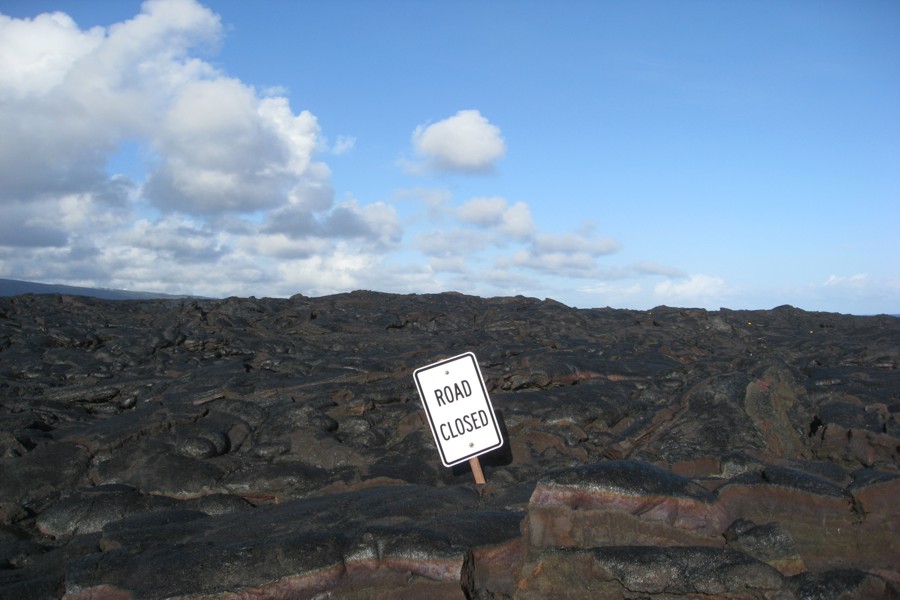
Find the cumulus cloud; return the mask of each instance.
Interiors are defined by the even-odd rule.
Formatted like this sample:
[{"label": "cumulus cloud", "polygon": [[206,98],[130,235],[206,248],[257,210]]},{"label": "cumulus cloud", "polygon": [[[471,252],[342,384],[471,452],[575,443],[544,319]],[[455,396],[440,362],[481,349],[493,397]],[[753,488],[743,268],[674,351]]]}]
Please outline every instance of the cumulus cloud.
[{"label": "cumulus cloud", "polygon": [[470,199],[456,210],[458,216],[462,221],[482,226],[494,226],[500,223],[504,214],[508,208],[508,203],[506,199],[502,197],[479,197]]},{"label": "cumulus cloud", "polygon": [[668,265],[661,264],[653,262],[645,262],[639,262],[632,265],[633,270],[638,274],[659,275],[678,278],[688,276],[682,269]]},{"label": "cumulus cloud", "polygon": [[[253,87],[225,75],[191,53],[219,42],[223,34],[219,17],[193,0],[148,0],[135,18],[104,28],[96,27],[84,32],[64,13],[43,14],[31,19],[14,19],[0,15],[0,97],[4,102],[0,125],[5,134],[0,147],[0,177],[4,182],[0,202],[29,202],[39,198],[78,193],[95,193],[109,177],[104,172],[106,161],[122,142],[139,139],[154,156],[142,196],[164,210],[204,216],[231,211],[247,213],[281,204],[292,191],[302,190],[320,134],[316,119],[307,110],[294,114],[286,98],[261,95]],[[322,181],[320,170],[312,178]]]},{"label": "cumulus cloud", "polygon": [[584,278],[606,279],[610,277],[608,270],[598,266],[597,259],[602,256],[616,252],[620,247],[619,243],[611,238],[591,236],[577,233],[567,234],[541,234],[534,236],[527,247],[499,260],[498,264],[507,267],[516,267],[525,268],[548,275]]},{"label": "cumulus cloud", "polygon": [[470,256],[487,247],[492,241],[492,236],[488,232],[462,228],[452,228],[445,231],[430,231],[418,234],[415,240],[415,246],[422,252],[431,257],[439,257],[444,259]]},{"label": "cumulus cloud", "polygon": [[536,228],[533,222],[530,210],[527,204],[521,202],[517,202],[504,212],[500,228],[501,232],[514,238],[521,239],[527,239],[535,232]]},{"label": "cumulus cloud", "polygon": [[[64,246],[68,241],[69,237],[68,233],[61,225],[47,222],[41,218],[41,213],[35,211],[33,206],[27,206],[20,202],[6,203],[3,209],[4,218],[0,222],[0,245],[14,247],[57,247]],[[48,215],[54,212],[42,213]]]},{"label": "cumulus cloud", "polygon": [[[280,87],[259,88],[229,76],[202,57],[226,40],[220,17],[194,0],[146,0],[135,17],[109,26],[83,30],[67,15],[58,11],[23,20],[0,15],[0,160],[0,275],[90,285],[207,294],[256,293],[255,284],[287,294],[308,290],[289,288],[298,278],[285,276],[279,258],[295,265],[336,268],[341,278],[308,280],[323,289],[370,267],[371,254],[393,247],[403,235],[400,220],[393,206],[383,202],[364,204],[352,199],[336,204],[331,169],[315,155],[351,152],[356,138],[341,134],[332,146],[325,142],[314,114],[293,109]],[[107,173],[107,162],[125,145],[138,146],[145,161],[142,181]]]},{"label": "cumulus cloud", "polygon": [[263,256],[278,259],[285,258],[289,259],[308,258],[315,255],[328,252],[331,242],[325,238],[315,237],[307,237],[295,238],[278,232],[266,232],[254,235],[242,237],[238,243],[238,248],[250,256]]},{"label": "cumulus cloud", "polygon": [[360,288],[367,272],[375,270],[380,261],[377,256],[369,254],[361,254],[348,247],[343,243],[339,243],[332,253],[324,254],[317,254],[304,258],[278,262],[277,269],[281,279],[287,286],[316,295],[328,294]]},{"label": "cumulus cloud", "polygon": [[492,171],[497,160],[503,157],[506,151],[506,145],[499,128],[492,124],[476,110],[461,110],[453,116],[430,125],[420,125],[414,130],[412,138],[415,151],[427,160],[429,166],[436,170],[460,173],[484,173]]},{"label": "cumulus cloud", "polygon": [[594,257],[612,253],[620,250],[620,244],[612,238],[595,236],[587,236],[575,234],[544,234],[536,237],[533,244],[533,248],[536,253],[547,254],[583,254]]},{"label": "cumulus cloud", "polygon": [[727,301],[733,292],[722,277],[699,274],[694,274],[682,279],[676,280],[668,279],[658,283],[655,287],[653,293],[656,298],[662,303],[673,305],[689,305],[705,307],[715,307],[727,305]]},{"label": "cumulus cloud", "polygon": [[430,259],[429,264],[430,268],[435,272],[461,274],[466,273],[468,269],[464,256],[449,256],[447,257],[434,257]]},{"label": "cumulus cloud", "polygon": [[145,190],[146,197],[162,208],[178,210],[194,214],[206,214],[227,211],[251,212],[272,207],[283,202],[286,194],[306,172],[315,145],[318,129],[315,117],[306,111],[294,116],[284,98],[259,98],[252,88],[236,80],[221,77],[214,80],[194,81],[182,87],[166,112],[152,142],[162,164],[151,174]]},{"label": "cumulus cloud", "polygon": [[[637,308],[643,303],[646,291],[644,285],[636,281],[614,281],[596,281],[578,289],[576,293],[581,294],[586,300],[587,306],[603,306]],[[655,303],[651,303],[647,308],[652,307]]]},{"label": "cumulus cloud", "polygon": [[156,258],[163,261],[175,259],[192,263],[213,263],[223,255],[222,237],[208,227],[196,223],[190,220],[172,215],[158,221],[138,220],[131,229],[120,233],[122,245],[132,248],[146,250],[153,253]]},{"label": "cumulus cloud", "polygon": [[363,206],[354,200],[347,200],[327,213],[316,215],[294,204],[272,212],[266,225],[262,230],[262,234],[280,234],[289,239],[298,240],[311,237],[345,239],[355,239],[362,242],[365,247],[372,249],[389,247],[398,242],[402,232],[402,228],[395,208],[383,202],[379,202]]},{"label": "cumulus cloud", "polygon": [[536,230],[529,207],[524,203],[519,201],[511,205],[504,197],[477,197],[469,200],[456,210],[456,215],[461,221],[482,227],[492,227],[497,228],[500,234],[509,236],[516,239],[528,239]]},{"label": "cumulus cloud", "polygon": [[331,181],[331,171],[325,163],[315,162],[309,165],[305,176],[298,181],[290,191],[288,195],[289,203],[297,209],[310,212],[319,212],[327,210],[332,206],[334,198],[334,191]]},{"label": "cumulus cloud", "polygon": [[0,14],[0,93],[5,108],[0,113],[0,129],[5,133],[0,148],[0,177],[4,182],[0,203],[14,199],[27,201],[43,195],[85,192],[103,180],[105,159],[121,140],[152,133],[171,94],[186,81],[215,74],[208,64],[188,58],[190,48],[215,42],[221,30],[217,17],[202,6],[187,0],[145,2],[139,16],[106,29],[96,27],[84,32],[64,13],[43,14],[31,19],[13,19]]},{"label": "cumulus cloud", "polygon": [[596,277],[596,263],[592,257],[584,253],[578,253],[572,254],[560,252],[552,252],[544,253],[536,252],[533,247],[531,249],[519,251],[511,256],[500,261],[500,265],[523,267],[549,275],[559,275],[569,277],[582,277],[591,278]]},{"label": "cumulus cloud", "polygon": [[58,12],[41,14],[33,19],[13,19],[0,13],[0,36],[4,41],[0,48],[0,86],[7,97],[26,97],[41,96],[61,84],[74,63],[97,48],[104,41],[104,29],[97,27],[83,33],[66,13]]},{"label": "cumulus cloud", "polygon": [[617,252],[621,245],[614,239],[593,234],[590,226],[582,227],[577,231],[553,234],[540,232],[533,219],[529,206],[523,201],[512,202],[501,196],[475,196],[455,207],[442,195],[439,201],[430,201],[434,194],[415,193],[432,217],[431,222],[449,223],[439,228],[429,228],[415,235],[414,247],[427,256],[431,267],[436,272],[465,274],[465,289],[495,289],[497,280],[519,281],[519,286],[534,285],[538,278],[547,276],[583,279],[605,279],[623,276],[615,269],[601,266],[599,261],[603,256]]}]

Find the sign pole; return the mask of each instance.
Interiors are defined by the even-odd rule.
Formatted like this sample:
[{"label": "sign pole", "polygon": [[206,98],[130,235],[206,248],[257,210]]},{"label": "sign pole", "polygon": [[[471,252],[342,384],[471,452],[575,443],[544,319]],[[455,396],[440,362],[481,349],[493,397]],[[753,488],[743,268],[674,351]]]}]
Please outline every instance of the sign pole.
[{"label": "sign pole", "polygon": [[469,464],[471,468],[476,484],[484,484],[486,483],[480,463],[480,462],[477,456],[469,459]]}]

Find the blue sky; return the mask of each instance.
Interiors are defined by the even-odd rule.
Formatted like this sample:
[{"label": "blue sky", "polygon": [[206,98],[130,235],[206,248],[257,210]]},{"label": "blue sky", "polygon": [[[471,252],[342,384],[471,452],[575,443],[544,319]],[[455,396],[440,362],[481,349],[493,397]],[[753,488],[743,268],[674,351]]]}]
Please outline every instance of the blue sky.
[{"label": "blue sky", "polygon": [[243,2],[221,0],[0,1],[0,278],[214,296],[312,296],[359,289],[406,293],[453,291],[488,296],[520,294],[558,300],[572,306],[648,309],[658,305],[765,309],[788,303],[804,309],[863,314],[900,311],[900,3],[889,1],[630,1],[626,2],[432,1]]}]

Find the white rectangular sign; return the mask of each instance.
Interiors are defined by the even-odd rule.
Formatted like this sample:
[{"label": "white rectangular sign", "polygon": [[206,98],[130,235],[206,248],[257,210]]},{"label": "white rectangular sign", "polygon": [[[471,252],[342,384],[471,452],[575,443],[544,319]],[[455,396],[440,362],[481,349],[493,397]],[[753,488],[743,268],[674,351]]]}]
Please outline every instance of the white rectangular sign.
[{"label": "white rectangular sign", "polygon": [[474,354],[469,352],[416,369],[414,374],[419,395],[426,411],[433,436],[438,447],[442,463],[449,467],[500,447],[503,443],[501,433]]}]

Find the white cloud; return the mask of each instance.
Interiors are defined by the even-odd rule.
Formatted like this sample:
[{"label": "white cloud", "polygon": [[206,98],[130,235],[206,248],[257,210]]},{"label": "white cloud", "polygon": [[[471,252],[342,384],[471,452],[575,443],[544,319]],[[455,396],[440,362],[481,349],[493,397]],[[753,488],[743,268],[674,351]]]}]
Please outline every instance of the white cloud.
[{"label": "white cloud", "polygon": [[332,154],[337,155],[342,155],[351,151],[355,147],[356,141],[356,137],[344,135],[339,135],[331,149]]},{"label": "white cloud", "polygon": [[392,246],[399,241],[402,231],[396,211],[394,207],[384,202],[377,202],[366,205],[360,205],[356,200],[349,200],[338,206],[329,216],[325,224],[325,234],[329,237],[351,237],[365,239],[374,247],[384,248]]},{"label": "white cloud", "polygon": [[527,239],[536,231],[529,208],[524,202],[517,202],[511,206],[505,198],[499,197],[477,197],[469,200],[456,210],[457,217],[464,222],[487,228],[497,228],[501,234],[520,240]]},{"label": "white cloud", "polygon": [[332,244],[329,240],[319,237],[313,237],[293,238],[282,233],[260,233],[241,238],[237,246],[251,256],[262,256],[274,258],[303,259],[327,252]]},{"label": "white cloud", "polygon": [[832,274],[828,278],[823,285],[825,287],[840,287],[859,288],[865,286],[869,280],[868,274],[857,274],[850,276],[839,276]]},{"label": "white cloud", "polygon": [[195,214],[207,214],[225,211],[250,212],[279,205],[285,200],[287,191],[297,186],[308,167],[318,133],[316,118],[306,111],[294,116],[284,98],[258,98],[253,89],[236,80],[220,77],[216,79],[191,82],[182,88],[167,111],[153,140],[158,154],[163,157],[161,166],[151,174],[145,190],[147,197],[160,207]]},{"label": "white cloud", "polygon": [[[48,223],[56,223],[69,232],[81,235],[95,235],[101,232],[106,232],[126,226],[131,221],[131,213],[127,206],[124,202],[120,204],[97,193],[84,193],[67,195],[60,198],[55,203],[58,212],[49,216]],[[119,193],[127,194],[131,188],[127,184],[127,178],[121,178],[126,185]]]},{"label": "white cloud", "polygon": [[[144,195],[163,209],[205,216],[225,211],[249,212],[282,204],[292,189],[302,187],[319,134],[315,117],[304,111],[294,115],[286,98],[261,95],[254,88],[227,77],[210,64],[191,55],[195,50],[217,44],[223,34],[219,17],[193,0],[148,0],[135,18],[104,28],[96,27],[84,32],[64,13],[43,14],[31,19],[13,19],[0,14],[0,95],[5,107],[0,113],[0,160],[0,203],[27,202],[70,194],[93,194],[106,187],[105,161],[121,143],[136,139],[156,153]],[[312,175],[321,182],[321,171]]]},{"label": "white cloud", "polygon": [[130,230],[122,232],[116,246],[127,246],[131,248],[140,248],[154,253],[159,261],[175,261],[187,263],[215,263],[224,253],[223,243],[224,237],[207,227],[182,217],[169,216],[159,221],[138,220]]},{"label": "white cloud", "polygon": [[82,32],[68,15],[60,12],[40,14],[33,19],[14,19],[0,14],[0,69],[0,88],[6,98],[40,97],[61,84],[74,63],[97,48],[102,43],[105,34],[103,29],[98,27]]},{"label": "white cloud", "polygon": [[415,128],[412,138],[414,147],[417,153],[427,159],[434,170],[462,173],[483,173],[492,171],[496,163],[506,152],[506,145],[499,128],[493,125],[476,110],[460,110],[456,115],[427,126],[421,125]]},{"label": "white cloud", "polygon": [[449,230],[433,231],[417,234],[414,246],[428,256],[444,258],[471,256],[487,247],[492,242],[492,236],[487,232],[476,230],[460,228],[453,228]]},{"label": "white cloud", "polygon": [[497,261],[498,266],[506,268],[514,267],[525,268],[548,275],[580,278],[608,279],[611,275],[609,269],[601,269],[596,262],[599,257],[618,251],[620,245],[614,239],[573,233],[567,234],[539,234],[534,236],[527,248],[518,251]]},{"label": "white cloud", "polygon": [[587,306],[595,307],[604,305],[614,307],[638,308],[643,303],[645,290],[643,285],[639,282],[605,281],[599,281],[580,288],[577,292],[585,297]]},{"label": "white cloud", "polygon": [[367,248],[374,249],[383,249],[398,243],[402,233],[399,218],[394,207],[383,202],[361,205],[356,201],[351,199],[338,205],[328,212],[316,216],[298,205],[289,205],[271,213],[267,223],[261,231],[265,234],[281,234],[293,240],[316,238],[355,239]]},{"label": "white cloud", "polygon": [[[285,293],[353,284],[401,240],[402,230],[396,208],[385,202],[366,204],[350,199],[336,205],[329,166],[314,159],[316,152],[347,153],[354,147],[355,138],[340,135],[332,148],[324,144],[315,115],[292,109],[282,87],[258,88],[233,78],[199,56],[222,41],[224,29],[218,16],[194,0],[147,0],[136,17],[110,26],[82,30],[64,13],[43,14],[31,19],[15,19],[0,15],[0,165],[0,274],[17,278],[210,295]],[[144,149],[145,184],[105,172],[107,162],[125,144]],[[296,289],[290,266],[308,270],[303,289]]]},{"label": "white cloud", "polygon": [[544,234],[536,236],[533,247],[535,253],[542,253],[583,254],[594,257],[617,252],[620,248],[620,244],[615,240],[611,238],[595,236],[587,236],[579,234]]},{"label": "white cloud", "polygon": [[326,210],[332,206],[334,198],[334,191],[331,181],[331,171],[326,164],[319,162],[313,162],[308,165],[306,176],[300,179],[288,194],[288,200],[290,204],[306,212],[318,212]]},{"label": "white cloud", "polygon": [[461,274],[466,273],[468,269],[464,257],[460,256],[448,256],[446,257],[434,257],[430,259],[428,264],[434,272],[439,272]]},{"label": "white cloud", "polygon": [[511,267],[517,267],[526,268],[546,275],[581,278],[595,278],[602,277],[601,272],[597,266],[595,257],[583,252],[568,253],[564,252],[537,252],[533,247],[527,250],[518,251],[510,256],[498,259],[498,266],[506,268]]},{"label": "white cloud", "polygon": [[394,190],[394,199],[408,205],[420,205],[424,207],[424,213],[417,208],[413,209],[416,213],[411,220],[425,222],[432,226],[444,221],[448,215],[452,215],[452,209],[448,208],[453,198],[453,194],[448,190],[440,188],[420,188],[407,188]]},{"label": "white cloud", "polygon": [[295,176],[304,175],[317,141],[319,130],[316,118],[306,110],[294,116],[286,97],[263,98],[259,103],[258,113],[262,120],[262,125],[276,136],[278,147],[284,154],[280,157],[284,162],[277,161],[267,165],[266,171],[273,172],[283,171],[287,174]]},{"label": "white cloud", "polygon": [[678,280],[668,279],[657,284],[654,288],[653,295],[660,303],[678,306],[690,305],[708,308],[715,308],[727,305],[733,294],[733,292],[723,278],[701,274],[694,274],[684,279]]},{"label": "white cloud", "polygon": [[62,247],[69,241],[69,234],[59,223],[55,223],[46,218],[56,213],[56,203],[47,201],[32,202],[29,206],[21,202],[7,202],[3,209],[3,218],[0,222],[0,246],[21,248],[34,247]]},{"label": "white cloud", "polygon": [[[435,271],[459,273],[466,272],[465,289],[495,289],[497,279],[502,272],[501,279],[519,282],[516,289],[524,289],[526,280],[532,286],[537,280],[525,276],[529,272],[536,277],[550,276],[583,279],[603,279],[622,276],[616,269],[602,268],[597,264],[600,257],[618,251],[620,244],[613,239],[591,234],[591,228],[563,234],[540,233],[533,220],[528,205],[523,202],[511,203],[502,196],[473,197],[456,208],[449,206],[449,200],[442,197],[441,201],[428,206],[429,213],[435,215],[435,221],[450,221],[451,225],[418,233],[415,238],[415,247],[429,257]],[[491,271],[490,280],[483,280],[484,274]]]},{"label": "white cloud", "polygon": [[637,273],[651,275],[661,275],[671,277],[685,277],[687,274],[682,270],[678,268],[653,262],[639,262],[632,265],[632,269]]},{"label": "white cloud", "polygon": [[882,275],[867,273],[858,273],[851,275],[830,275],[824,283],[809,286],[800,290],[803,297],[803,301],[796,301],[800,307],[809,310],[818,310],[831,311],[840,310],[840,306],[854,306],[856,314],[874,314],[879,313],[900,314],[900,277],[892,275]]},{"label": "white cloud", "polygon": [[306,258],[279,262],[276,268],[279,275],[280,287],[289,295],[296,293],[311,295],[322,295],[360,288],[367,273],[371,273],[380,261],[373,255],[354,251],[344,243],[339,243],[332,253],[323,255],[319,254]]},{"label": "white cloud", "polygon": [[520,294],[527,295],[534,295],[533,290],[543,288],[546,284],[519,271],[502,268],[487,268],[473,273],[469,272],[463,273],[459,280],[460,284],[467,283],[474,288],[474,293],[485,296],[508,296]]},{"label": "white cloud", "polygon": [[520,201],[512,205],[508,210],[504,212],[500,229],[501,232],[514,238],[523,240],[529,238],[536,230],[529,207],[524,203]]},{"label": "white cloud", "polygon": [[471,199],[458,208],[456,212],[459,219],[465,222],[474,224],[485,227],[497,226],[502,221],[503,215],[508,208],[508,203],[506,199],[502,197],[477,197]]},{"label": "white cloud", "polygon": [[0,128],[4,133],[0,148],[0,180],[4,181],[0,202],[34,199],[40,195],[87,192],[104,179],[104,161],[122,140],[151,134],[159,123],[161,111],[181,84],[216,73],[209,64],[188,57],[189,49],[217,41],[221,28],[217,17],[197,3],[187,0],[145,2],[139,16],[106,29],[97,27],[82,32],[68,16],[58,12],[29,19],[11,19],[0,15],[0,97],[5,105],[0,114]]}]

